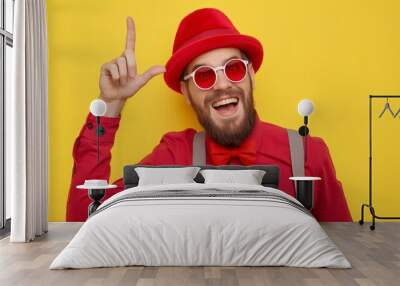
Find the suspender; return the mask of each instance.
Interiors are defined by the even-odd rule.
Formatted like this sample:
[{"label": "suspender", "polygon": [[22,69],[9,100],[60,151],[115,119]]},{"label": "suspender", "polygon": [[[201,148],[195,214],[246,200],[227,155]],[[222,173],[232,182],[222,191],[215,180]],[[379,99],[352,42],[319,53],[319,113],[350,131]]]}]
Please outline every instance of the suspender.
[{"label": "suspender", "polygon": [[304,154],[303,141],[303,137],[299,135],[297,131],[289,129],[287,129],[289,142],[291,159],[293,176],[297,177],[297,176],[301,177],[305,175],[304,168]]},{"label": "suspender", "polygon": [[193,144],[193,146],[192,165],[198,165],[202,166],[206,165],[206,161],[205,134],[204,130],[200,132],[197,132],[194,137]]},{"label": "suspender", "polygon": [[[287,129],[289,142],[292,170],[293,176],[305,176],[304,167],[304,157],[303,138],[295,130]],[[205,132],[201,131],[196,133],[194,137],[193,145],[192,165],[206,165]]]}]

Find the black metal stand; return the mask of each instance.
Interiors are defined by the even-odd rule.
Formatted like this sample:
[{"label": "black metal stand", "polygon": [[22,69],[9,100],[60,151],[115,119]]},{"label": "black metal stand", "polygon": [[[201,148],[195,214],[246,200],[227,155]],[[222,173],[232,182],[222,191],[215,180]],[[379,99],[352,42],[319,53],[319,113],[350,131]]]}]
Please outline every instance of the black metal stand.
[{"label": "black metal stand", "polygon": [[88,206],[88,216],[89,216],[94,212],[95,212],[98,207],[99,207],[101,203],[100,200],[104,197],[105,193],[105,189],[88,189],[88,194],[90,198],[91,198],[93,202]]},{"label": "black metal stand", "polygon": [[310,180],[298,180],[294,183],[296,183],[296,199],[302,203],[306,209],[310,210],[310,212],[313,208],[314,204],[314,182]]},{"label": "black metal stand", "polygon": [[375,230],[375,219],[389,220],[390,219],[400,219],[400,217],[384,217],[376,215],[375,210],[372,203],[372,99],[376,98],[380,99],[395,98],[400,98],[400,95],[370,95],[369,98],[369,204],[362,204],[361,209],[361,219],[359,220],[359,224],[362,225],[364,224],[364,207],[370,208],[369,209],[372,216],[372,224],[370,227],[371,230]]}]

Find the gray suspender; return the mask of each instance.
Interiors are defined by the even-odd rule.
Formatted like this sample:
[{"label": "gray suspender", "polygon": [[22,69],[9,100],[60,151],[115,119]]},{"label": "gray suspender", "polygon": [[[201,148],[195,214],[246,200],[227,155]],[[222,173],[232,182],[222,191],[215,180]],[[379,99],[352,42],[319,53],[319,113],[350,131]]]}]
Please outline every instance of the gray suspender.
[{"label": "gray suspender", "polygon": [[292,166],[292,170],[293,176],[297,177],[297,176],[301,177],[305,175],[304,168],[304,157],[303,140],[302,136],[299,135],[297,131],[291,129],[287,129],[290,149],[290,153]]},{"label": "gray suspender", "polygon": [[194,137],[193,144],[193,146],[192,165],[196,165],[205,166],[206,164],[205,136],[205,131],[200,131],[202,132],[197,132]]},{"label": "gray suspender", "polygon": [[[295,130],[287,129],[289,141],[291,159],[293,176],[304,176],[304,156],[303,141],[301,136]],[[205,135],[205,131],[201,131],[196,133],[194,137],[193,144],[192,165],[206,165]]]}]

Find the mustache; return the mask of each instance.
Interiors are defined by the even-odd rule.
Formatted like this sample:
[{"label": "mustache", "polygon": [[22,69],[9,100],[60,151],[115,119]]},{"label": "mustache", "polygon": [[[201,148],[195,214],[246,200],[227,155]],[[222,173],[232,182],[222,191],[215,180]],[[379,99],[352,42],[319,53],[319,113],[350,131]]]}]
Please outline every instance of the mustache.
[{"label": "mustache", "polygon": [[208,105],[224,95],[235,96],[239,98],[239,99],[243,99],[244,97],[244,92],[242,89],[238,88],[237,89],[229,88],[230,89],[222,90],[217,90],[211,94],[208,95],[205,101],[205,104]]}]

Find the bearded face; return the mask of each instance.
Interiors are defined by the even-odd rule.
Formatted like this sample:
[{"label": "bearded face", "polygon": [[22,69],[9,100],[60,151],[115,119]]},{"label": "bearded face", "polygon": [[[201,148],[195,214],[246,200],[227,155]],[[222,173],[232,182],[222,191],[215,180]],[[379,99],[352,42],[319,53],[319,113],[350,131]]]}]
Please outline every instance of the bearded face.
[{"label": "bearded face", "polygon": [[[253,88],[252,76],[253,76],[251,64],[248,69],[246,77],[240,82],[231,82],[225,76],[222,70],[218,71],[216,84],[209,90],[204,91],[197,88],[191,80],[181,83],[183,93],[194,110],[200,123],[211,138],[220,145],[228,147],[238,147],[251,132],[254,126],[256,118],[256,114],[252,92]],[[195,67],[200,65],[217,66],[223,66],[227,60],[234,58],[242,58],[242,53],[237,49],[231,49],[226,48],[214,50],[202,55],[194,60],[186,69],[191,73],[191,67]]]}]

